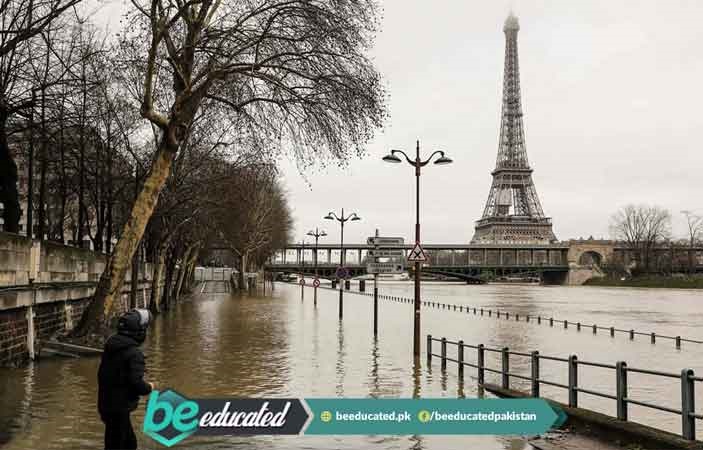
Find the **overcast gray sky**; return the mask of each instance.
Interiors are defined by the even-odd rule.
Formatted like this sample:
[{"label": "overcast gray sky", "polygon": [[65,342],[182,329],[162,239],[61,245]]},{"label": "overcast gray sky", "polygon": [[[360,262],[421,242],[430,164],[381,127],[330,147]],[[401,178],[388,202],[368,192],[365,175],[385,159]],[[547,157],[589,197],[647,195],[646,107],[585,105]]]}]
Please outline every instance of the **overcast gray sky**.
[{"label": "overcast gray sky", "polygon": [[652,203],[669,209],[674,217],[674,233],[683,237],[685,231],[680,209],[703,210],[703,84],[703,25],[703,1],[553,1],[382,0],[384,18],[373,56],[389,90],[390,118],[384,131],[370,144],[367,158],[352,161],[348,170],[333,167],[309,175],[306,183],[289,161],[282,164],[296,222],[295,241],[316,225],[324,227],[338,242],[339,225],[322,219],[329,209],[355,211],[364,219],[345,226],[345,242],[362,241],[378,227],[383,235],[402,235],[409,241],[414,232],[414,178],[411,166],[386,164],[379,159],[393,147],[412,151],[418,137],[425,152],[440,148],[456,161],[450,166],[428,166],[421,179],[421,215],[423,243],[468,243],[473,233],[474,221],[480,217],[489,191],[498,143],[504,52],[503,22],[511,9],[518,15],[521,27],[518,38],[527,152],[534,171],[533,176],[545,213],[552,218],[558,239],[608,236],[609,216],[626,203]]}]

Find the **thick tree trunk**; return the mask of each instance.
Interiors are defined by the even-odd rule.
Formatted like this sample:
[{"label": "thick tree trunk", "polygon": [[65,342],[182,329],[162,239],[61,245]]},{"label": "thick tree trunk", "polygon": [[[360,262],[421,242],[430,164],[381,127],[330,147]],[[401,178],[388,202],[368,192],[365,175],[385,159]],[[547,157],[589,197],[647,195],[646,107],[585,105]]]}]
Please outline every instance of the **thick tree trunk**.
[{"label": "thick tree trunk", "polygon": [[130,308],[136,308],[137,300],[137,295],[139,279],[139,245],[132,258],[131,270],[130,303]]},{"label": "thick tree trunk", "polygon": [[155,313],[159,313],[161,309],[160,304],[162,282],[162,278],[164,274],[165,259],[166,253],[166,249],[158,246],[157,251],[156,260],[154,264],[152,286],[149,309]]},{"label": "thick tree trunk", "polygon": [[171,256],[166,258],[166,275],[162,298],[162,306],[164,310],[169,310],[172,290],[174,267],[175,262],[173,256],[173,251]]},{"label": "thick tree trunk", "polygon": [[187,266],[193,247],[189,245],[186,250],[181,259],[181,263],[179,268],[178,275],[174,292],[174,300],[178,301],[185,276],[187,270]]},{"label": "thick tree trunk", "polygon": [[191,251],[187,263],[185,267],[185,272],[183,282],[178,294],[185,292],[190,292],[195,265],[198,255],[199,251],[199,247],[197,244]]},{"label": "thick tree trunk", "polygon": [[133,206],[129,217],[98,284],[93,300],[84,314],[80,324],[76,331],[76,335],[97,334],[107,334],[109,319],[116,314],[116,300],[120,294],[125,275],[135,251],[144,232],[147,223],[152,215],[157,203],[159,195],[166,182],[170,172],[175,153],[167,150],[166,144],[162,141],[152,165],[151,169]]},{"label": "thick tree trunk", "polygon": [[238,286],[239,290],[244,290],[248,288],[245,284],[245,275],[247,266],[247,262],[248,256],[247,252],[242,252],[240,259],[240,264],[239,279]]}]

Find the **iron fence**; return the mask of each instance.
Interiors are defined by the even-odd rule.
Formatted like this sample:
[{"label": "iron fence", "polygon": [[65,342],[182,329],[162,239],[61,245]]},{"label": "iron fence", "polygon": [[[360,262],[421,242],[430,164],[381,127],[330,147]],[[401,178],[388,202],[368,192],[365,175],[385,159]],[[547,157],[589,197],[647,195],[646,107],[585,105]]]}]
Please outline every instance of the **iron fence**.
[{"label": "iron fence", "polygon": [[[539,351],[525,352],[510,351],[508,347],[498,348],[487,347],[482,344],[476,345],[467,344],[462,341],[451,341],[444,338],[434,338],[428,334],[427,339],[427,355],[429,364],[433,357],[440,357],[442,369],[446,369],[448,361],[457,363],[460,377],[464,375],[464,367],[468,366],[477,369],[477,377],[479,385],[484,385],[486,371],[500,375],[502,388],[510,390],[510,379],[514,378],[529,381],[531,386],[530,393],[532,397],[540,397],[540,386],[547,385],[567,390],[569,407],[577,408],[579,403],[579,394],[586,394],[616,401],[617,420],[628,421],[628,408],[629,404],[680,415],[682,424],[681,435],[688,440],[696,440],[696,420],[703,420],[703,413],[695,413],[695,382],[703,382],[703,377],[697,377],[692,369],[682,369],[680,373],[675,373],[631,367],[624,361],[619,361],[613,364],[580,360],[574,354],[566,358],[539,354]],[[680,408],[674,408],[632,398],[628,394],[628,373],[634,373],[679,380],[681,387]],[[582,387],[578,382],[579,366],[596,367],[615,371],[615,393],[602,392]],[[564,384],[543,378],[540,373],[540,364],[542,360],[556,361],[567,365],[568,383]],[[510,370],[511,356],[529,358],[531,370],[528,376]],[[487,367],[486,361],[486,352],[500,353],[501,369]],[[465,349],[476,349],[476,363],[467,361],[465,357]],[[452,358],[447,355],[447,345],[456,346],[456,358]],[[433,353],[433,342],[440,342],[440,354]]]}]

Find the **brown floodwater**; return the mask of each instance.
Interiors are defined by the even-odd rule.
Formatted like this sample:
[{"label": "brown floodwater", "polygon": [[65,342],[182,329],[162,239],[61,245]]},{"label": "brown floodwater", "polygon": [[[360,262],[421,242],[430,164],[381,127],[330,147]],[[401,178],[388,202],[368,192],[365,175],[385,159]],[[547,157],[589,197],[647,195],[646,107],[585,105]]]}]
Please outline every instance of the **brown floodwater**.
[{"label": "brown floodwater", "polygon": [[[462,383],[452,362],[444,374],[436,360],[429,368],[423,355],[418,366],[412,360],[412,305],[381,299],[379,337],[374,340],[371,297],[346,294],[344,321],[337,320],[337,292],[319,289],[317,309],[313,307],[312,288],[307,288],[304,301],[297,286],[277,284],[273,294],[249,296],[228,292],[223,282],[208,282],[204,288],[155,320],[144,346],[148,368],[147,378],[162,388],[171,387],[189,397],[375,397],[384,398],[421,397],[477,397],[475,372],[468,367]],[[511,312],[573,321],[697,339],[703,338],[703,291],[508,285],[471,286],[447,283],[424,283],[423,296],[429,300]],[[18,369],[0,369],[0,445],[4,450],[101,448],[103,427],[95,411],[97,359],[46,359]],[[423,348],[426,334],[523,352],[538,350],[543,354],[565,357],[572,353],[585,360],[609,363],[624,359],[630,366],[677,372],[688,366],[703,375],[703,344],[684,343],[678,351],[668,339],[651,344],[648,337],[637,336],[632,342],[624,333],[612,338],[603,330],[594,336],[588,327],[577,333],[575,326],[528,323],[426,307],[423,311]],[[520,450],[530,448],[522,437],[478,436],[353,436],[227,437],[191,437],[177,445],[184,448],[339,449],[501,449]],[[679,408],[680,382],[630,373],[629,397]],[[679,432],[680,417],[631,405],[630,419]],[[610,370],[585,368],[579,372],[580,387],[614,393],[615,374]],[[614,401],[581,395],[579,404],[614,415]],[[542,368],[543,378],[566,383],[566,365],[544,362]],[[381,294],[411,297],[411,283],[382,283]],[[529,375],[529,361],[514,358],[510,370]],[[561,389],[543,387],[543,395],[565,401],[566,393]],[[141,433],[137,431],[140,448],[163,448]],[[136,431],[142,427],[144,402],[132,417]],[[487,360],[492,367],[500,367],[496,355]],[[698,386],[697,397],[703,403],[703,390]],[[517,379],[511,381],[517,387],[528,387]],[[467,349],[467,361],[476,359]]]}]

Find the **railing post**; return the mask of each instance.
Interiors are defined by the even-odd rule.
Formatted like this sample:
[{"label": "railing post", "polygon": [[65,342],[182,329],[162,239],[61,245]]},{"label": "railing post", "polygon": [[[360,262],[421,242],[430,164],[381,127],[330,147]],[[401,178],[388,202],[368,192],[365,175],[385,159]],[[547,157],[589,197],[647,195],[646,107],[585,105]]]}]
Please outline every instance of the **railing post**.
[{"label": "railing post", "polygon": [[482,316],[484,315],[484,311],[482,307],[480,310],[480,315]]},{"label": "railing post", "polygon": [[538,324],[541,324],[541,316],[538,316],[537,321]]},{"label": "railing post", "polygon": [[458,341],[458,374],[460,379],[463,379],[464,373],[464,342],[465,341],[462,340]]},{"label": "railing post", "polygon": [[681,347],[681,338],[680,336],[676,336],[675,340],[676,344],[676,349],[680,349]]},{"label": "railing post", "polygon": [[550,327],[553,327],[553,318],[550,318],[549,321]]},{"label": "railing post", "polygon": [[634,340],[634,330],[631,329],[629,332],[629,334],[630,340]]},{"label": "railing post", "polygon": [[627,389],[627,364],[623,361],[618,361],[616,364],[616,391],[617,417],[619,420],[628,421]]},{"label": "railing post", "polygon": [[477,350],[477,363],[478,369],[477,367],[478,372],[477,377],[479,386],[482,386],[485,382],[485,369],[484,371],[485,363],[485,350],[483,344],[479,344]]},{"label": "railing post", "polygon": [[563,321],[564,329],[567,329],[568,327],[568,321],[566,320]]},{"label": "railing post", "polygon": [[568,383],[569,389],[568,402],[570,407],[578,407],[578,393],[577,389],[578,385],[578,370],[577,355],[570,355],[568,361]]},{"label": "railing post", "polygon": [[529,313],[526,317],[526,322],[528,322],[529,324],[530,320],[530,316]]},{"label": "railing post", "polygon": [[427,358],[428,364],[431,363],[432,355],[432,335],[428,333],[427,338],[427,343],[426,347],[427,351]]},{"label": "railing post", "polygon": [[594,335],[597,334],[597,325],[595,324],[593,324],[593,333]]},{"label": "railing post", "polygon": [[441,366],[442,370],[445,370],[447,361],[446,360],[446,338],[442,336],[441,343]]},{"label": "railing post", "polygon": [[653,331],[650,335],[651,339],[651,343],[654,344],[656,343],[656,336],[654,332]]},{"label": "railing post", "polygon": [[577,331],[581,331],[581,323],[579,322],[577,322]]},{"label": "railing post", "polygon": [[501,372],[502,378],[502,387],[505,389],[509,389],[509,347],[504,347],[501,352],[502,356],[502,368]]},{"label": "railing post", "polygon": [[610,329],[610,336],[613,337],[614,337],[615,333],[614,327],[611,326]]},{"label": "railing post", "polygon": [[539,351],[533,351],[531,354],[531,378],[532,388],[531,386],[532,397],[536,398],[540,396],[540,383],[539,379],[540,375]]},{"label": "railing post", "polygon": [[693,377],[695,372],[691,369],[683,369],[681,372],[681,393],[682,429],[682,434],[684,438],[692,441],[696,439],[696,420],[694,415],[695,413],[695,387]]}]

